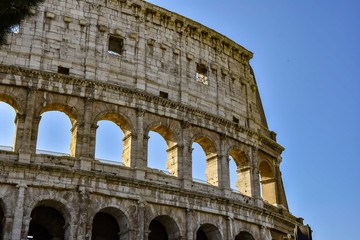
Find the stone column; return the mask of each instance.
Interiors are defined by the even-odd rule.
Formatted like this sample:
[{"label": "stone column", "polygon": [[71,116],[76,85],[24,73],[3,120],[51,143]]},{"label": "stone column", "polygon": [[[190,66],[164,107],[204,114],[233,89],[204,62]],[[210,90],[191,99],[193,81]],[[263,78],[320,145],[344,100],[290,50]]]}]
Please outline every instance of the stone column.
[{"label": "stone column", "polygon": [[16,186],[18,189],[18,196],[16,206],[14,213],[14,217],[12,231],[12,235],[11,239],[14,240],[21,240],[22,229],[23,221],[24,206],[25,192],[27,185],[25,184],[21,184],[21,183]]},{"label": "stone column", "polygon": [[88,208],[90,204],[90,198],[89,193],[84,186],[79,186],[79,202],[78,217],[77,224],[76,239],[81,240],[90,240],[91,238],[91,232],[92,218],[89,223],[88,212]]},{"label": "stone column", "polygon": [[219,186],[222,190],[224,194],[224,196],[228,196],[229,195],[231,190],[230,185],[230,178],[229,171],[230,173],[229,164],[229,156],[227,156],[226,149],[226,135],[222,133],[220,143],[220,155],[218,156],[219,174],[220,174],[219,179]]},{"label": "stone column", "polygon": [[189,189],[187,188],[191,188],[192,180],[192,150],[193,150],[190,142],[189,141],[189,131],[190,123],[187,121],[182,121],[181,123],[182,147],[179,154],[181,161],[178,163],[181,164],[180,176],[183,180],[183,187]]},{"label": "stone column", "polygon": [[76,144],[76,156],[80,158],[80,168],[83,170],[90,171],[91,169],[92,161],[95,157],[95,146],[96,132],[97,124],[94,132],[93,127],[91,120],[92,107],[93,99],[85,99],[84,109],[83,124],[80,124],[78,130],[77,134],[77,138],[78,142]]},{"label": "stone column", "polygon": [[16,116],[15,120],[16,130],[14,142],[14,147],[13,151],[18,153],[24,143],[23,140],[23,136],[25,128],[25,123],[26,115],[24,114],[17,113]]},{"label": "stone column", "polygon": [[263,205],[263,202],[261,196],[260,182],[259,171],[258,147],[252,147],[251,152],[251,160],[250,158],[251,172],[250,176],[251,178],[251,196],[254,200],[256,205],[260,207],[264,206]]},{"label": "stone column", "polygon": [[166,166],[169,171],[170,175],[178,177],[182,176],[180,174],[181,166],[180,161],[182,160],[181,157],[179,157],[181,150],[182,145],[181,147],[179,144],[177,144],[171,147],[166,150],[168,158],[167,163],[166,161]]},{"label": "stone column", "polygon": [[281,207],[288,209],[287,201],[285,192],[282,179],[282,175],[280,169],[280,164],[282,160],[283,159],[279,156],[277,160],[275,162],[275,176],[276,182],[277,200],[277,204]]},{"label": "stone column", "polygon": [[230,215],[227,219],[227,239],[232,239],[230,240],[234,239],[233,228],[233,217],[231,216]]},{"label": "stone column", "polygon": [[25,115],[18,114],[16,118],[16,125],[17,127],[14,147],[14,151],[19,153],[19,162],[31,163],[30,162],[31,153],[36,153],[37,127],[36,127],[35,132],[33,128],[34,126],[33,120],[35,108],[36,91],[30,88],[28,89],[26,106]]},{"label": "stone column", "polygon": [[138,212],[137,221],[138,225],[137,229],[136,240],[146,239],[147,240],[148,238],[149,231],[145,228],[145,203],[142,201],[138,201]]},{"label": "stone column", "polygon": [[140,179],[144,179],[147,166],[147,142],[148,136],[144,136],[144,131],[143,120],[146,110],[142,109],[143,108],[138,108],[137,111],[137,128],[136,126],[137,132],[137,137],[133,139],[135,139],[132,154],[131,160],[132,159],[137,161],[131,161],[131,167],[132,167],[136,168],[136,178]]},{"label": "stone column", "polygon": [[219,179],[221,172],[219,168],[219,156],[215,154],[216,155],[212,155],[206,156],[206,167],[207,183],[215,186],[219,186]]},{"label": "stone column", "polygon": [[236,185],[238,188],[239,192],[250,197],[252,196],[252,188],[251,190],[252,184],[252,180],[251,182],[252,176],[252,167],[248,166],[239,168],[236,170],[237,174],[237,180]]},{"label": "stone column", "polygon": [[194,236],[193,229],[194,224],[193,221],[193,217],[194,211],[188,208],[186,210],[186,239],[189,240],[193,240]]},{"label": "stone column", "polygon": [[91,120],[92,112],[92,106],[93,100],[91,99],[87,99],[85,100],[84,109],[84,113],[83,126],[82,130],[83,130],[81,139],[78,139],[82,142],[77,143],[81,145],[81,148],[80,157],[85,158],[94,158],[91,153],[93,153],[92,150],[96,147],[91,145],[91,136],[92,132],[91,130],[92,124]]}]

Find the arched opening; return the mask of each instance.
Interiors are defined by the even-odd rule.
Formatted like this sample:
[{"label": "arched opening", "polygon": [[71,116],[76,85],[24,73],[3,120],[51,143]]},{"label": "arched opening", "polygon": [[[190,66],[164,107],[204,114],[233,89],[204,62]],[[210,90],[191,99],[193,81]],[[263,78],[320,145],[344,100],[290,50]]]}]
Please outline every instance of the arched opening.
[{"label": "arched opening", "polygon": [[92,240],[130,240],[129,225],[128,219],[123,212],[115,208],[110,207],[101,210],[97,212],[93,219],[92,228]]},{"label": "arched opening", "polygon": [[38,206],[32,210],[31,215],[31,219],[28,232],[28,239],[32,239],[36,240],[40,239],[47,240],[61,240],[65,239],[65,220],[61,213],[60,213],[55,209],[51,207],[42,206]]},{"label": "arched opening", "polygon": [[260,180],[262,197],[264,201],[266,201],[271,204],[276,204],[276,183],[274,175],[274,172],[270,164],[265,160],[264,160],[260,162],[259,169]]},{"label": "arched opening", "polygon": [[1,205],[0,206],[0,240],[4,239],[3,238],[3,232],[5,220],[5,216]]},{"label": "arched opening", "polygon": [[62,112],[58,111],[49,111],[45,112],[41,115],[41,119],[39,125],[37,143],[37,153],[41,153],[55,155],[71,154],[73,156],[71,149],[72,135],[72,126],[71,122],[66,114]]},{"label": "arched opening", "polygon": [[206,166],[206,155],[204,151],[200,145],[198,143],[194,142],[192,145],[192,176],[194,181],[200,182],[207,183]]},{"label": "arched opening", "polygon": [[98,121],[98,127],[96,131],[96,141],[95,158],[100,161],[105,162],[117,164],[121,164],[122,162],[123,146],[123,142],[124,134],[120,128],[114,123],[106,120]]},{"label": "arched opening", "polygon": [[234,187],[241,193],[248,196],[251,196],[251,169],[249,165],[249,161],[244,152],[239,149],[234,148],[230,151],[229,156],[230,154],[229,159],[230,183],[232,188]]},{"label": "arched opening", "polygon": [[92,240],[118,240],[119,238],[118,233],[119,235],[120,230],[119,226],[115,218],[109,214],[107,213],[100,212],[95,215],[95,216],[93,220],[92,227]]},{"label": "arched opening", "polygon": [[152,220],[149,227],[150,232],[148,240],[168,240],[168,236],[165,228],[160,222],[156,220]]},{"label": "arched opening", "polygon": [[255,240],[253,236],[249,233],[245,231],[243,231],[239,233],[235,238],[235,240]]},{"label": "arched opening", "polygon": [[[194,143],[197,143],[201,148],[205,154],[206,160],[206,171],[205,169],[206,180],[207,184],[212,184],[210,185],[218,186],[219,184],[219,173],[217,153],[214,145],[208,138],[202,137],[198,137],[194,140],[193,147],[195,151],[196,148],[196,152],[192,154],[192,161],[193,177],[195,181],[196,181],[196,177],[193,176],[198,176],[203,177],[203,173],[197,173],[198,170],[197,167],[202,167],[203,169],[203,162],[202,164],[198,164],[202,157],[203,156],[199,150],[200,148],[195,144]],[[196,158],[199,157],[201,158]]]},{"label": "arched opening", "polygon": [[16,119],[16,112],[14,108],[10,105],[6,103],[1,101],[1,98],[0,100],[0,150],[13,151],[15,143],[15,139],[16,125],[15,123]]},{"label": "arched opening", "polygon": [[156,125],[150,129],[149,133],[148,146],[148,167],[158,169],[164,172],[174,176],[178,176],[178,172],[179,168],[178,163],[178,147],[177,142],[175,136],[172,131],[172,130],[165,126],[161,125]]},{"label": "arched opening", "polygon": [[149,228],[150,234],[149,232],[148,240],[175,240],[179,239],[181,235],[178,227],[176,223],[173,219],[168,216],[163,215],[157,217],[150,222]]},{"label": "arched opening", "polygon": [[95,158],[101,161],[112,163],[119,164],[130,167],[131,141],[131,129],[129,124],[127,120],[122,116],[116,113],[107,113],[98,118],[97,121],[98,127],[96,131]]},{"label": "arched opening", "polygon": [[217,227],[211,224],[202,224],[196,233],[196,240],[221,240],[222,238],[221,234]]},{"label": "arched opening", "polygon": [[238,178],[237,167],[235,162],[232,156],[230,156],[229,159],[229,170],[230,184],[230,188],[233,190],[238,191],[237,182],[238,182]]}]

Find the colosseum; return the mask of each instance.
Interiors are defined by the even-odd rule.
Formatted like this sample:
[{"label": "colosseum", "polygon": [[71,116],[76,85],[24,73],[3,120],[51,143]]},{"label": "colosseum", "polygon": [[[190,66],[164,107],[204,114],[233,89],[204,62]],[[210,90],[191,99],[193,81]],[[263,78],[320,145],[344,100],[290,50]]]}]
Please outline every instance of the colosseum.
[{"label": "colosseum", "polygon": [[[280,170],[282,147],[276,141],[276,134],[268,128],[253,70],[249,63],[253,53],[226,37],[192,20],[142,0],[69,0],[63,1],[47,0],[36,9],[31,9],[33,16],[25,20],[8,37],[8,44],[0,49],[0,101],[10,105],[16,112],[14,146],[0,149],[0,239],[23,240],[58,240],[62,239],[113,240],[269,240],[300,239],[293,230],[303,226],[303,219],[293,216],[289,211]],[[69,155],[58,155],[37,151],[38,130],[42,114],[50,111],[61,111],[70,119],[72,136]],[[98,122],[106,119],[116,124],[124,134],[121,164],[100,161],[95,158],[96,137]],[[160,134],[167,143],[167,172],[148,167],[148,140],[150,131]],[[198,160],[192,158],[192,143],[199,143],[206,156],[206,182],[197,181],[192,174],[193,162]],[[236,163],[237,190],[231,190],[229,176],[229,157]]]}]

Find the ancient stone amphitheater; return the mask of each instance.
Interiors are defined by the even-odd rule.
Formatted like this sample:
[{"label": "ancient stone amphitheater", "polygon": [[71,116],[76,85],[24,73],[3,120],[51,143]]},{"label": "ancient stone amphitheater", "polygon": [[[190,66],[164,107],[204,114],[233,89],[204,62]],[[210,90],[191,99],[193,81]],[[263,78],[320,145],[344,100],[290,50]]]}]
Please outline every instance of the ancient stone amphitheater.
[{"label": "ancient stone amphitheater", "polygon": [[[62,1],[49,0],[32,11],[34,15],[20,24],[19,31],[9,35],[8,42],[0,51],[0,100],[12,106],[16,112],[16,132],[13,148],[0,150],[0,225],[2,239],[46,239],[143,240],[204,240],[272,240],[294,239],[294,228],[302,225],[302,219],[295,217],[289,212],[279,167],[283,148],[276,141],[276,134],[268,129],[254,74],[249,64],[252,53],[226,37],[192,20],[141,0],[72,0]],[[36,152],[38,131],[41,115],[48,111],[61,111],[69,117],[72,125],[72,138],[70,156],[58,156]],[[124,133],[122,164],[105,163],[95,159],[95,151],[97,124],[101,120],[108,120],[117,124]],[[147,158],[149,131],[158,132],[167,142],[167,162],[168,174],[148,167]],[[192,145],[196,141],[205,152],[207,182],[203,183],[193,180],[192,172]],[[237,166],[237,191],[231,190],[229,182],[229,159],[231,155]]]}]

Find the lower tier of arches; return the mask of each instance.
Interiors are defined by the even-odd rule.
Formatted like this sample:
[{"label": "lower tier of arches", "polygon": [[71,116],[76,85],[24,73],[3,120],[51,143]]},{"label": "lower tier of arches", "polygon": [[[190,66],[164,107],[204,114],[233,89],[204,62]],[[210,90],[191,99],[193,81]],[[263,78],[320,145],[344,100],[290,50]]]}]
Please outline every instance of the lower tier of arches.
[{"label": "lower tier of arches", "polygon": [[125,180],[119,181],[108,175],[102,177],[88,173],[84,174],[73,172],[72,175],[60,169],[49,171],[45,169],[20,164],[14,167],[12,172],[1,166],[0,191],[0,239],[18,240],[23,239],[47,239],[56,240],[64,239],[113,240],[223,240],[280,240],[292,233],[297,219],[284,213],[282,216],[265,207],[259,208],[244,205],[239,202],[222,199],[209,194],[184,192],[168,187],[137,182],[131,183]]}]

